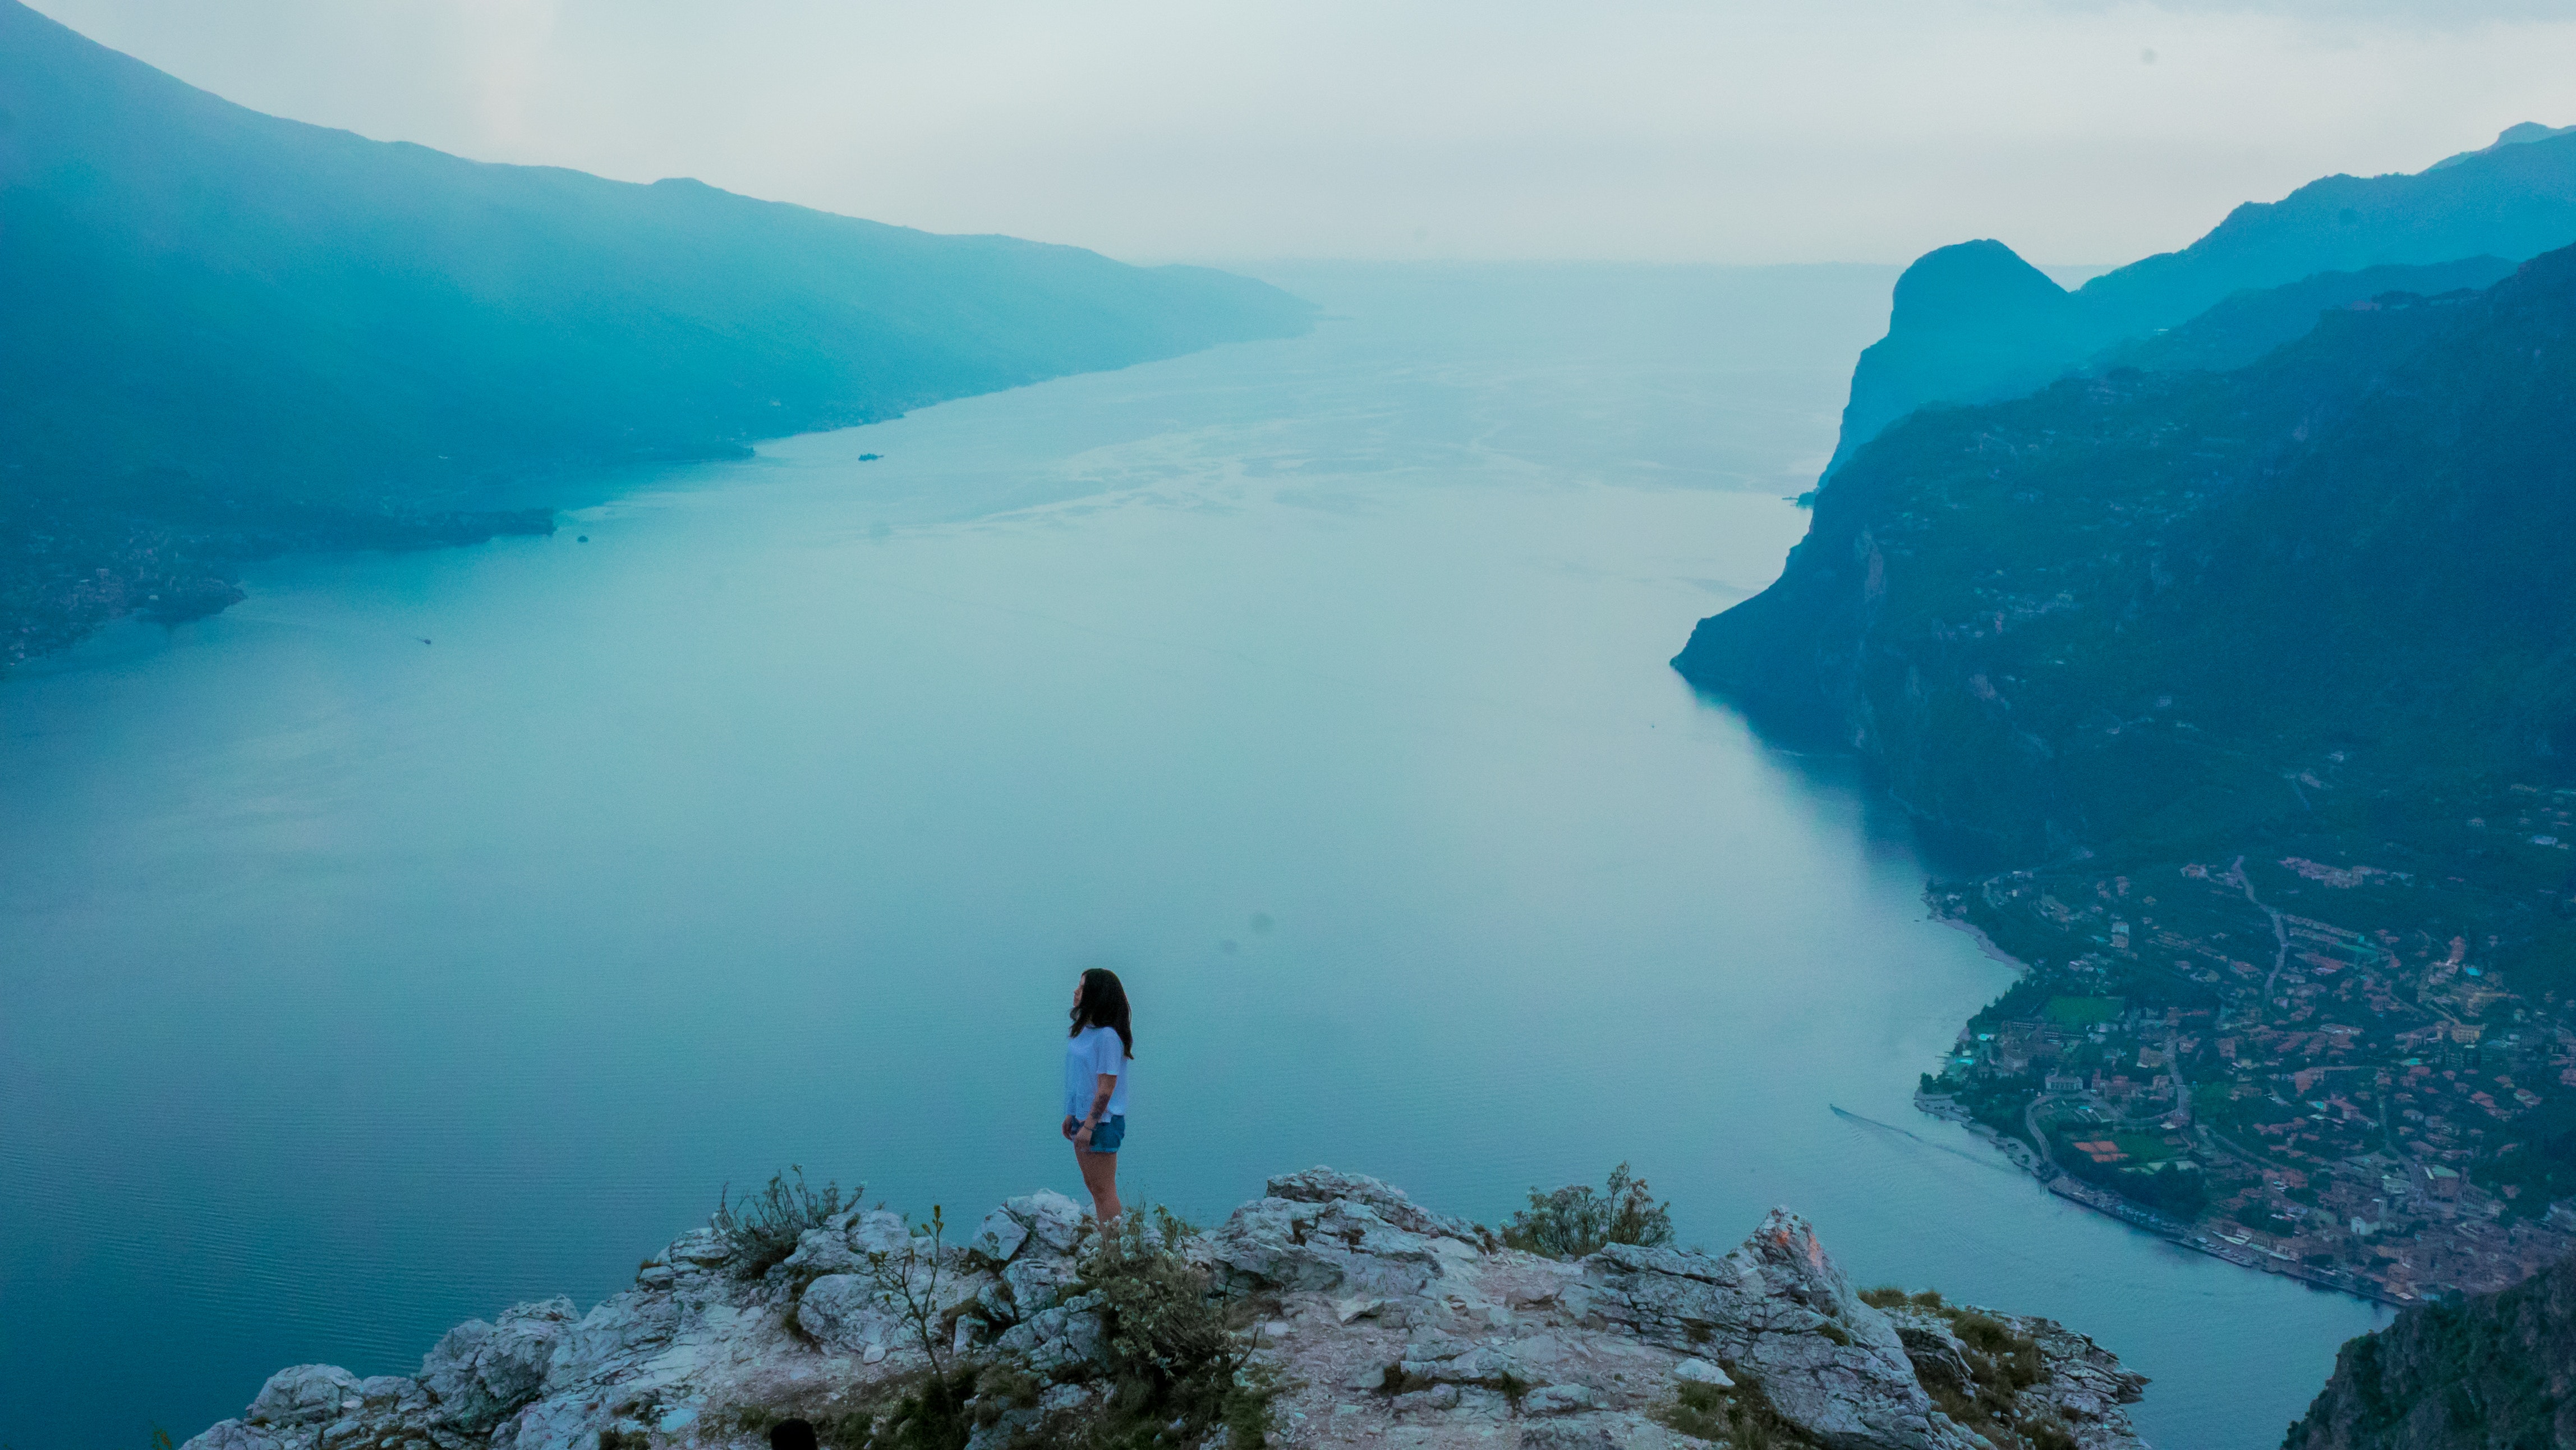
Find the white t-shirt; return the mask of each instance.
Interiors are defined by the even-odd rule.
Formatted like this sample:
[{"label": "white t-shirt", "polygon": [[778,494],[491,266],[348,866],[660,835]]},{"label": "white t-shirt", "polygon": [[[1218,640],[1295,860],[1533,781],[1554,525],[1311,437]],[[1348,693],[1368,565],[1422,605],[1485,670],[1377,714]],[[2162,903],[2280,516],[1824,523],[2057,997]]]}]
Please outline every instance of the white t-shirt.
[{"label": "white t-shirt", "polygon": [[1065,1060],[1065,1113],[1077,1119],[1086,1118],[1097,1091],[1097,1078],[1102,1075],[1114,1075],[1117,1079],[1103,1117],[1125,1115],[1131,1066],[1116,1030],[1103,1026],[1092,1026],[1068,1039]]}]

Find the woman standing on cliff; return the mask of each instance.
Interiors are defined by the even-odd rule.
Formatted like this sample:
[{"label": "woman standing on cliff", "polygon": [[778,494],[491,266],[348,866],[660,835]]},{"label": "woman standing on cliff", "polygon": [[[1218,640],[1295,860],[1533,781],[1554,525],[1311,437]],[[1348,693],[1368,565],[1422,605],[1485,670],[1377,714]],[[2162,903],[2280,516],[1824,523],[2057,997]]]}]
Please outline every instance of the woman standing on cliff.
[{"label": "woman standing on cliff", "polygon": [[1094,968],[1083,972],[1075,988],[1066,1056],[1063,1134],[1073,1144],[1083,1181],[1094,1201],[1095,1213],[1104,1230],[1112,1227],[1122,1211],[1116,1185],[1116,1155],[1123,1141],[1132,1055],[1132,1035],[1129,1004],[1120,979],[1112,971]]}]

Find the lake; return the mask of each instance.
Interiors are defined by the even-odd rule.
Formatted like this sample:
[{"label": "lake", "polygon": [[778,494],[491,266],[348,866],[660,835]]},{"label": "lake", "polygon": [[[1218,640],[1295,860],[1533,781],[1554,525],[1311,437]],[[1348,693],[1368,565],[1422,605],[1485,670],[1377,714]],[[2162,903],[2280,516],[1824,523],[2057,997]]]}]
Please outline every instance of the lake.
[{"label": "lake", "polygon": [[2176,1249],[2053,1198],[1963,1131],[1910,1110],[1913,1082],[2011,971],[1926,915],[1915,844],[1842,770],[1772,750],[1665,667],[1695,621],[1767,584],[1805,524],[1792,502],[1827,455],[1853,354],[1883,328],[1892,268],[1308,267],[1255,269],[1326,308],[1315,333],[939,406],[894,423],[764,445],[755,459],[605,480],[557,535],[444,552],[295,559],[258,568],[230,613],[172,630],[128,624],[0,685],[0,1446],[133,1447],[237,1413],[271,1370],[303,1360],[406,1373],[449,1324],[557,1292],[595,1302],[717,1200],[792,1163],[904,1209],[971,1220],[1008,1193],[1080,1186],[1055,1126],[1063,1007],[1079,968],[1114,966],[1137,1000],[1137,1076],[1123,1184],[1203,1221],[1258,1193],[1264,1176],[1321,1163],[1384,1177],[1438,1208],[1498,1223],[1527,1193],[1634,1163],[1693,1243],[1730,1248],[1776,1203],[1805,1212],[1851,1275],[2067,1321],[2157,1379],[2137,1417],[2161,1446],[2268,1450],[2377,1310]]}]

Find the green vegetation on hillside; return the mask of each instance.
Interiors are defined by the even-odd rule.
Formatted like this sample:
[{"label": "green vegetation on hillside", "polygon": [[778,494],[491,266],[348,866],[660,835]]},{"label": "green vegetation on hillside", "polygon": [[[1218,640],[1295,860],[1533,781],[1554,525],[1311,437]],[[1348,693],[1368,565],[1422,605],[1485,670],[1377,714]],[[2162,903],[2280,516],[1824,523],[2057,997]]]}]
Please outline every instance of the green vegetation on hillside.
[{"label": "green vegetation on hillside", "polygon": [[[2509,1284],[2576,1246],[2576,856],[2576,380],[2576,248],[2538,257],[2483,293],[2377,294],[2235,372],[2113,370],[2003,403],[1918,413],[1863,450],[1818,498],[1809,535],[1771,590],[1701,625],[1676,666],[1780,735],[1858,750],[1908,807],[2012,869],[1932,888],[1933,904],[2032,969],[1973,1022],[1926,1089],[2000,1135],[2045,1139],[2053,1169],[2179,1219],[2209,1252],[2400,1303]],[[2170,1137],[2171,1155],[2141,1153],[2130,1131]]]},{"label": "green vegetation on hillside", "polygon": [[2504,1291],[2405,1310],[2389,1326],[2345,1344],[2327,1386],[2285,1439],[2285,1450],[2536,1450],[2576,1443],[2576,1261],[2571,1259]]}]

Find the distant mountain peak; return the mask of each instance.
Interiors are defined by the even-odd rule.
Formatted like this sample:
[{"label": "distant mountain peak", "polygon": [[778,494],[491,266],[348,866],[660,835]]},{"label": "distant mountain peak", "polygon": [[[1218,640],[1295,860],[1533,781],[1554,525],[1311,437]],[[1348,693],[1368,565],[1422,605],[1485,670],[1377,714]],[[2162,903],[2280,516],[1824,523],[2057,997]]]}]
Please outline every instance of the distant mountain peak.
[{"label": "distant mountain peak", "polygon": [[1981,239],[1940,247],[1919,257],[1899,278],[1893,294],[1892,325],[1936,331],[2015,325],[2033,315],[2045,315],[2064,304],[2067,293],[2054,281],[1999,240]]},{"label": "distant mountain peak", "polygon": [[1827,480],[1891,423],[1927,404],[1991,401],[2032,391],[2109,348],[2178,326],[2237,293],[2270,290],[2335,273],[2358,274],[2386,267],[2429,268],[2493,258],[2517,262],[2576,241],[2576,129],[2521,123],[2504,131],[2493,146],[2447,159],[2426,173],[2327,177],[2304,185],[2278,201],[2243,203],[2191,245],[2111,270],[2068,293],[1997,240],[1968,241],[1925,254],[1898,281],[1888,334],[1860,356]]},{"label": "distant mountain peak", "polygon": [[2435,171],[2458,165],[2480,156],[2511,146],[2537,142],[2576,133],[2576,126],[2549,127],[2535,122],[2521,122],[2506,128],[2490,146],[2454,154],[2427,167],[2426,171]]}]

